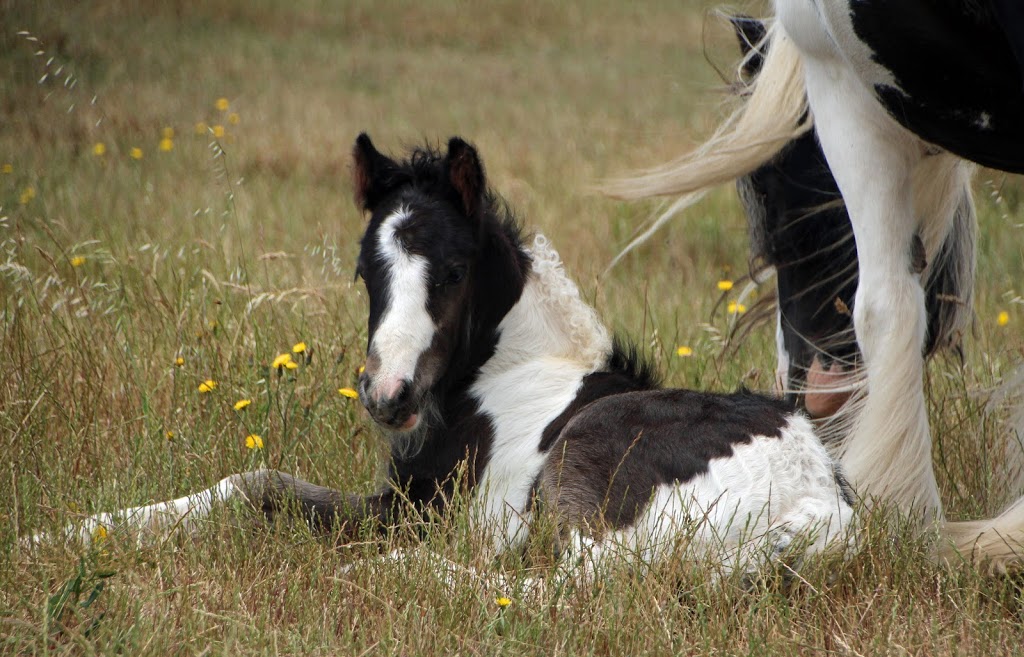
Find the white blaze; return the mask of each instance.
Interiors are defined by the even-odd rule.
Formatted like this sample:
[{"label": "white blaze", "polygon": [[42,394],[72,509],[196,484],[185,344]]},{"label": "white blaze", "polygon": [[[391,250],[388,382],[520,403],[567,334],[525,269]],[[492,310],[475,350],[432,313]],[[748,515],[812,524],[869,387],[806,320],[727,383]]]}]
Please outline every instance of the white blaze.
[{"label": "white blaze", "polygon": [[374,388],[388,398],[396,393],[404,380],[412,381],[419,358],[431,345],[436,328],[427,310],[429,270],[428,262],[424,257],[410,254],[397,239],[395,232],[409,216],[407,208],[401,208],[385,219],[378,233],[378,253],[387,271],[388,304],[371,340],[370,351],[379,359],[379,367],[374,376]]}]

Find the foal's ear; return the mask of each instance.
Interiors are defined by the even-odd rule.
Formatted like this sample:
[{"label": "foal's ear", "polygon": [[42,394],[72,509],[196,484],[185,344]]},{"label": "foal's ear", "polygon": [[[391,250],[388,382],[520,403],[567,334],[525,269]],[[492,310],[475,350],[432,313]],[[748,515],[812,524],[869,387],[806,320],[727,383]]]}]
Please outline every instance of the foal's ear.
[{"label": "foal's ear", "polygon": [[398,165],[394,161],[377,151],[369,137],[366,133],[361,133],[357,138],[353,150],[353,177],[355,192],[355,200],[359,208],[363,210],[371,210],[393,184],[394,173],[399,169]]},{"label": "foal's ear", "polygon": [[482,164],[475,148],[458,137],[454,137],[449,140],[447,156],[445,160],[449,181],[460,197],[463,208],[467,216],[472,218],[477,216],[481,208],[485,186],[485,178]]},{"label": "foal's ear", "polygon": [[[726,16],[731,24],[738,40],[741,51],[744,57],[750,56],[744,63],[743,72],[748,75],[755,75],[760,72],[763,63],[764,55],[767,44],[763,42],[767,32],[767,28],[762,20],[741,14]],[[751,51],[756,51],[751,55]]]}]

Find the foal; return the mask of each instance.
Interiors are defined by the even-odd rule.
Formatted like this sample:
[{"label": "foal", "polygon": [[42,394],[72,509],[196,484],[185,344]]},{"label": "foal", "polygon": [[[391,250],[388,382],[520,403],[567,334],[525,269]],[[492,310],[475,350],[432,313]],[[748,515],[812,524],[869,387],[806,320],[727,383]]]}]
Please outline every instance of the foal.
[{"label": "foal", "polygon": [[359,385],[360,399],[391,442],[391,462],[386,480],[373,495],[348,495],[269,470],[232,475],[210,489],[178,500],[90,518],[81,530],[84,538],[99,524],[122,522],[130,528],[192,526],[218,501],[238,495],[270,516],[297,506],[313,527],[350,534],[362,525],[382,529],[400,521],[399,499],[421,511],[443,511],[462,471],[472,530],[485,536],[498,552],[522,546],[541,507],[555,516],[563,552],[591,563],[610,548],[648,560],[664,555],[680,536],[692,536],[690,548],[721,560],[726,568],[755,569],[764,557],[782,556],[797,537],[807,551],[818,551],[843,534],[852,518],[850,492],[806,418],[783,401],[748,393],[720,394],[658,389],[649,366],[613,340],[562,268],[559,256],[541,235],[527,241],[505,204],[488,190],[478,153],[468,143],[453,137],[445,153],[420,148],[400,162],[379,153],[364,133],[354,144],[354,176],[357,203],[370,215],[358,258],[357,274],[364,280],[369,302],[367,360]]}]

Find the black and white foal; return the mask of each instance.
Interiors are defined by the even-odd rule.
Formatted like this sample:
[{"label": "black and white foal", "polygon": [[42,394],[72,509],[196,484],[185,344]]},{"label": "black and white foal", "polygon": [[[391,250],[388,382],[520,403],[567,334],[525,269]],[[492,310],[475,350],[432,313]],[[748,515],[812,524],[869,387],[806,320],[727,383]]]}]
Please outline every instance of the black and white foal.
[{"label": "black and white foal", "polygon": [[540,512],[555,514],[562,551],[587,564],[613,548],[622,557],[658,558],[686,536],[693,551],[722,560],[726,568],[755,568],[764,555],[781,556],[798,537],[803,551],[817,552],[848,533],[852,512],[849,492],[807,418],[782,401],[745,392],[724,394],[658,389],[648,366],[615,342],[563,270],[559,256],[542,235],[527,241],[505,205],[488,190],[475,148],[455,137],[445,153],[415,149],[408,160],[396,161],[378,152],[366,135],[359,136],[354,149],[356,200],[370,215],[357,263],[369,297],[369,344],[359,394],[369,412],[390,438],[392,459],[387,479],[372,496],[347,495],[271,471],[237,474],[200,493],[169,502],[92,517],[80,530],[87,538],[97,524],[170,527],[196,525],[216,502],[239,495],[270,515],[298,505],[313,526],[346,532],[367,524],[382,528],[400,521],[399,498],[421,510],[443,510],[459,480],[466,487],[471,527],[501,551],[522,546]]}]

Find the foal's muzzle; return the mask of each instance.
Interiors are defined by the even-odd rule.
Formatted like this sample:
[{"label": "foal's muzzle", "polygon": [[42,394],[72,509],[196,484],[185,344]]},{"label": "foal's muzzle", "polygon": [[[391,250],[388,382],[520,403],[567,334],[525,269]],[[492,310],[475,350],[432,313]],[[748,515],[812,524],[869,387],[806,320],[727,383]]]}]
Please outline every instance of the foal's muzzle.
[{"label": "foal's muzzle", "polygon": [[411,381],[403,381],[394,391],[385,391],[374,385],[369,375],[365,371],[359,378],[359,396],[370,415],[378,423],[392,430],[399,431],[408,431],[414,429],[419,423],[418,409],[418,401],[413,393],[413,386]]}]

